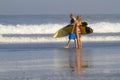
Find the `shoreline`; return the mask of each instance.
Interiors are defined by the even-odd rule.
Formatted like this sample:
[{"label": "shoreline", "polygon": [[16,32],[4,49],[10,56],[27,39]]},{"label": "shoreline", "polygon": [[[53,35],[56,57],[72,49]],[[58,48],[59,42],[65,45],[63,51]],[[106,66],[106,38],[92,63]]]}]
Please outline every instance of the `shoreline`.
[{"label": "shoreline", "polygon": [[[63,47],[67,44],[67,40],[66,42],[52,42],[38,43],[40,42],[32,43],[0,43],[0,49],[33,49],[31,48],[35,49],[48,48],[65,48]],[[83,48],[100,48],[104,47],[108,48],[113,47],[120,47],[120,42],[118,41],[108,41],[110,42],[104,41],[105,42],[102,41],[100,42],[82,42],[83,44]],[[70,45],[70,48],[74,48],[75,46],[74,41],[72,41]]]},{"label": "shoreline", "polygon": [[120,60],[120,53],[119,55],[120,49],[119,42],[115,42],[99,43],[95,43],[91,42],[93,43],[86,43],[82,44],[84,45],[82,49],[76,49],[74,48],[74,44],[68,49],[66,49],[62,47],[64,43],[41,43],[21,44],[1,44],[0,47],[0,72],[0,79],[2,80],[6,79],[7,80],[52,80],[68,80],[72,79],[79,80],[104,80],[112,80],[114,79],[119,80],[120,78],[119,76],[120,72],[120,63],[119,58]]}]

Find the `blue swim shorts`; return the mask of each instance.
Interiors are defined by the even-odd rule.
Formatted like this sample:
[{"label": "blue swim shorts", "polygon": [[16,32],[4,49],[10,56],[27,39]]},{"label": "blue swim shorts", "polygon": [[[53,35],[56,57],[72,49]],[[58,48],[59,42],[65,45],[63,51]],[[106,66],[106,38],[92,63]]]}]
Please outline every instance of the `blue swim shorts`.
[{"label": "blue swim shorts", "polygon": [[76,34],[74,33],[69,33],[69,39],[76,39]]}]

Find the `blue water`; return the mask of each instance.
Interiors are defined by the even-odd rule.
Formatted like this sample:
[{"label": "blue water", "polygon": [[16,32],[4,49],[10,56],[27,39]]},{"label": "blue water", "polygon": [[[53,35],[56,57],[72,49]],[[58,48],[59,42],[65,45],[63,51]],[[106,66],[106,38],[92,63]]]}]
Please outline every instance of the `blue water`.
[{"label": "blue water", "polygon": [[13,25],[20,24],[27,24],[25,25],[33,24],[33,25],[37,24],[41,24],[54,23],[64,23],[70,20],[68,19],[69,17],[70,16],[60,15],[13,15],[11,16],[0,16],[1,20],[0,18],[0,23],[3,24],[9,24]]},{"label": "blue water", "polygon": [[[69,19],[69,15],[0,15],[0,24],[8,25],[12,24],[10,25],[25,24],[40,24],[55,23],[62,23],[60,24],[65,23],[69,23],[70,17]],[[88,14],[90,15],[86,14],[83,14],[82,17],[83,20],[86,20],[90,22],[91,23],[102,22],[106,22],[119,23],[120,21],[120,14]]]},{"label": "blue water", "polygon": [[[61,28],[67,25],[68,25],[70,20],[69,15],[0,15],[0,42],[3,43],[31,43],[33,42],[37,43],[38,42],[42,43],[49,42],[65,42],[67,41],[67,37],[56,39],[52,37],[55,32]],[[96,41],[120,41],[120,21],[120,14],[83,14],[82,17],[82,21],[86,21],[88,22],[88,26],[92,28],[94,32],[92,34],[88,35],[82,36],[83,42]]]}]

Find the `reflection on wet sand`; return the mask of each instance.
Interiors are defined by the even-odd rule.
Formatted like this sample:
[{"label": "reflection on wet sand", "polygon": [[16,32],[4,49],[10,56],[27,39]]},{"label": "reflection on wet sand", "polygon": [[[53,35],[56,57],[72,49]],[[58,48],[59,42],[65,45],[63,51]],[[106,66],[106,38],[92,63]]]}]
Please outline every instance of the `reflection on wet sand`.
[{"label": "reflection on wet sand", "polygon": [[[70,66],[72,69],[72,71],[79,74],[80,73],[82,73],[83,69],[83,68],[87,68],[88,66],[88,62],[87,64],[84,60],[83,62],[83,58],[86,58],[86,57],[82,55],[82,49],[75,49],[74,51],[70,50],[70,54],[68,55],[70,55],[69,59],[70,61],[69,62]],[[87,59],[85,59],[85,60],[86,60]]]},{"label": "reflection on wet sand", "polygon": [[75,72],[79,73],[82,72],[82,56],[81,49],[76,49],[76,56],[75,54],[76,58],[75,63],[76,63],[75,66]]},{"label": "reflection on wet sand", "polygon": [[[88,66],[88,55],[86,55],[86,50],[73,48],[68,48],[70,49],[61,49],[63,50],[59,49],[58,49],[54,52],[56,52],[54,59],[55,57],[54,62],[55,60],[54,64],[57,68],[59,70],[66,71],[68,69],[73,72],[78,73],[82,73],[85,67],[86,69]],[[62,53],[57,53],[60,52]]]},{"label": "reflection on wet sand", "polygon": [[85,56],[83,52],[85,52],[81,50],[83,49],[70,49],[68,50],[69,52],[69,63],[70,67],[72,70],[74,72],[79,74],[82,73],[84,68],[88,68],[88,61],[87,60],[88,56],[86,54]]},{"label": "reflection on wet sand", "polygon": [[75,72],[80,73],[82,72],[83,68],[87,68],[88,66],[88,62],[86,65],[84,60],[83,62],[83,58],[87,58],[85,57],[83,57],[82,54],[82,49],[76,49],[76,61]]}]

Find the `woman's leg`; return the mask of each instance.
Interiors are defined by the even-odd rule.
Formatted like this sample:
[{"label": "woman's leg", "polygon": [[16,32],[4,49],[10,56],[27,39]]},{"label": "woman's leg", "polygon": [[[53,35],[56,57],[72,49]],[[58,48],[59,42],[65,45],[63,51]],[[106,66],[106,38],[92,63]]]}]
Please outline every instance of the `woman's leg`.
[{"label": "woman's leg", "polygon": [[78,47],[77,48],[81,47],[80,46],[80,38],[78,33],[77,35],[77,45]]},{"label": "woman's leg", "polygon": [[80,48],[82,48],[82,44],[81,35],[80,33],[79,36]]},{"label": "woman's leg", "polygon": [[75,47],[78,48],[77,39],[75,39]]},{"label": "woman's leg", "polygon": [[81,37],[79,39],[79,44],[80,42],[79,46],[80,44],[79,48],[82,48],[82,44]]}]

